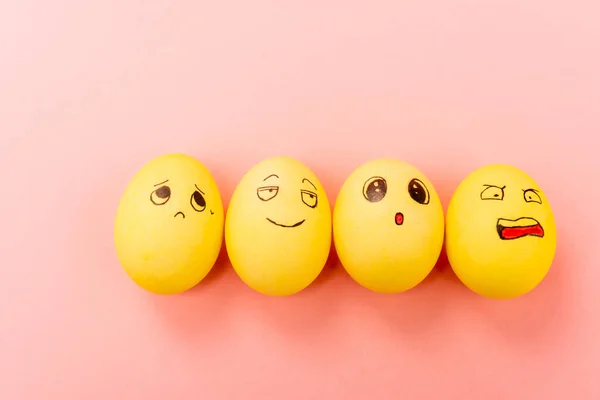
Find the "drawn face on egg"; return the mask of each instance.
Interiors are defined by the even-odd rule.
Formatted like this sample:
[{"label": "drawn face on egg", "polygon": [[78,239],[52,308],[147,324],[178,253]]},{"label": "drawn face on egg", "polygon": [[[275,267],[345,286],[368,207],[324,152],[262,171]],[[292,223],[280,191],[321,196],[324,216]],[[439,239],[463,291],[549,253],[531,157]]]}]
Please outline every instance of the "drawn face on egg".
[{"label": "drawn face on egg", "polygon": [[[186,211],[188,217],[195,214],[192,212],[201,213],[207,210],[206,194],[196,183],[188,182],[188,184],[177,185],[169,179],[154,185],[155,189],[150,193],[150,201],[156,206],[165,206],[175,195],[172,191],[172,186],[176,185],[184,192],[182,197],[185,197],[186,186],[188,193],[192,191],[189,201],[190,209],[186,203],[182,204],[181,198],[177,200],[177,205],[180,207],[175,207],[178,211],[172,216],[175,218],[180,217],[182,220],[186,218]],[[214,210],[210,209],[207,211],[212,215],[214,214]]]},{"label": "drawn face on egg", "polygon": [[[283,228],[296,228],[304,224],[309,217],[310,213],[298,206],[300,202],[311,209],[315,209],[318,205],[318,200],[317,187],[308,178],[304,177],[298,182],[294,182],[293,178],[288,180],[282,180],[278,174],[273,173],[268,175],[257,189],[257,196],[261,201],[275,203],[280,190],[287,191],[296,192],[296,198],[295,205],[291,195],[287,201],[291,201],[286,207],[286,216],[278,218],[273,215],[265,217],[268,222],[276,226]],[[291,208],[299,210],[298,217],[294,218],[292,212],[287,213]],[[282,221],[281,218],[286,219],[292,216],[292,221]],[[274,210],[274,214],[278,213]]]},{"label": "drawn face on egg", "polygon": [[[387,180],[381,176],[373,176],[364,183],[363,194],[366,200],[372,203],[377,203],[381,201],[386,197],[388,190]],[[411,199],[417,203],[423,205],[429,205],[430,195],[426,185],[419,178],[413,178],[408,183],[407,188],[407,192]],[[404,215],[400,210],[394,214],[394,221],[396,225],[403,225],[404,221]]]}]

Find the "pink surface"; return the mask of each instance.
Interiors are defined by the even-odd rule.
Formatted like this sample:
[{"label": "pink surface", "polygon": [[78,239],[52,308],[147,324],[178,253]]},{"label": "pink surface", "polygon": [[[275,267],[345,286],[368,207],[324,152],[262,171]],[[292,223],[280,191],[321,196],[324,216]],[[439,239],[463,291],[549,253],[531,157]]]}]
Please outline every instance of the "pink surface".
[{"label": "pink surface", "polygon": [[[251,2],[20,0],[0,5],[0,174],[1,190],[0,398],[5,399],[355,399],[597,399],[600,346],[599,183],[598,133],[600,129],[600,8],[597,1],[319,1],[289,2],[260,0]],[[351,281],[334,257],[314,286],[291,298],[266,298],[243,286],[224,256],[202,285],[176,297],[157,297],[135,287],[118,264],[112,242],[113,215],[120,196],[131,175],[150,158],[173,151],[185,152],[203,161],[214,173],[227,203],[238,180],[257,161],[281,153],[303,160],[320,176],[333,202],[344,179],[361,162],[386,155],[403,159],[420,167],[435,184],[445,205],[462,177],[482,164],[501,161],[521,167],[535,178],[551,200],[558,223],[559,245],[555,263],[546,280],[531,294],[508,302],[487,300],[469,292],[454,276],[443,258],[426,282],[406,294],[387,296],[371,293]]]}]

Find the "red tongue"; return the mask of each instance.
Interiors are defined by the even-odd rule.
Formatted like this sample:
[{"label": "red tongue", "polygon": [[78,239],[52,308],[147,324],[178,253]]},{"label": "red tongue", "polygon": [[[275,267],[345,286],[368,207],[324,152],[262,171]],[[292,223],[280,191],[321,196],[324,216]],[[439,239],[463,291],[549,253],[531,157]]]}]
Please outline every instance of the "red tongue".
[{"label": "red tongue", "polygon": [[398,225],[402,225],[403,223],[404,218],[402,213],[397,213],[395,216],[395,223]]},{"label": "red tongue", "polygon": [[513,239],[518,238],[529,235],[538,236],[543,237],[544,233],[543,230],[539,224],[535,225],[522,227],[504,227],[502,230],[502,237],[505,239]]}]

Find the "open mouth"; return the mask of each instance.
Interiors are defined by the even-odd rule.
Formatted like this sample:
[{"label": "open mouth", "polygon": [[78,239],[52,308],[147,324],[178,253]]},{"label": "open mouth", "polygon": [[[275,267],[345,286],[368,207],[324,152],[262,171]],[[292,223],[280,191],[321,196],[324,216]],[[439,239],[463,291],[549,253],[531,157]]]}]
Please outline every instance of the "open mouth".
[{"label": "open mouth", "polygon": [[395,221],[396,225],[402,225],[404,221],[404,217],[402,213],[399,212],[395,214]]},{"label": "open mouth", "polygon": [[302,220],[292,225],[287,225],[278,223],[274,221],[269,218],[266,218],[268,221],[275,225],[282,227],[289,228],[293,228],[299,226],[305,222],[305,220]]},{"label": "open mouth", "polygon": [[182,212],[180,211],[178,212],[173,216],[176,217],[179,215],[180,215],[184,218],[185,218],[185,214]]},{"label": "open mouth", "polygon": [[544,237],[544,231],[540,223],[533,218],[527,217],[522,217],[515,220],[506,219],[500,218],[498,219],[496,229],[501,240],[511,240],[527,236]]}]

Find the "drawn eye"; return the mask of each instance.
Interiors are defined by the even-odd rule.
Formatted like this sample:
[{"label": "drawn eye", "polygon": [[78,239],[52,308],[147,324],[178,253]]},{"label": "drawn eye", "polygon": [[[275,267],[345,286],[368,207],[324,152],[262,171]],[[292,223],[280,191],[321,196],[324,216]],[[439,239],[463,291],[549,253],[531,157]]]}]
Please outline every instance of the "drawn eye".
[{"label": "drawn eye", "polygon": [[486,188],[481,192],[480,197],[483,200],[503,200],[504,194],[504,188],[506,187],[501,187],[490,185],[486,185]]},{"label": "drawn eye", "polygon": [[200,212],[204,211],[206,207],[206,201],[203,195],[197,190],[195,191],[194,191],[190,199],[190,202],[192,207],[195,211]]},{"label": "drawn eye", "polygon": [[171,191],[169,187],[165,185],[158,188],[152,192],[150,196],[150,200],[156,205],[162,205],[166,203],[170,198],[171,194]]},{"label": "drawn eye", "polygon": [[259,198],[263,201],[268,201],[274,198],[278,193],[279,187],[277,186],[264,186],[266,187],[261,187],[257,189],[257,194]]},{"label": "drawn eye", "polygon": [[382,177],[376,176],[368,179],[365,183],[363,187],[363,194],[366,199],[370,202],[378,202],[382,200],[385,196],[387,192],[387,181]]},{"label": "drawn eye", "polygon": [[542,202],[541,198],[535,189],[527,189],[529,190],[524,190],[524,198],[526,202],[535,202],[541,204],[542,204]]},{"label": "drawn eye", "polygon": [[425,185],[421,180],[415,178],[410,181],[408,187],[408,191],[411,198],[418,203],[424,205],[428,204],[430,200],[430,196],[428,190]]},{"label": "drawn eye", "polygon": [[301,190],[301,196],[303,203],[312,208],[314,208],[317,206],[318,200],[316,193],[306,190]]}]

